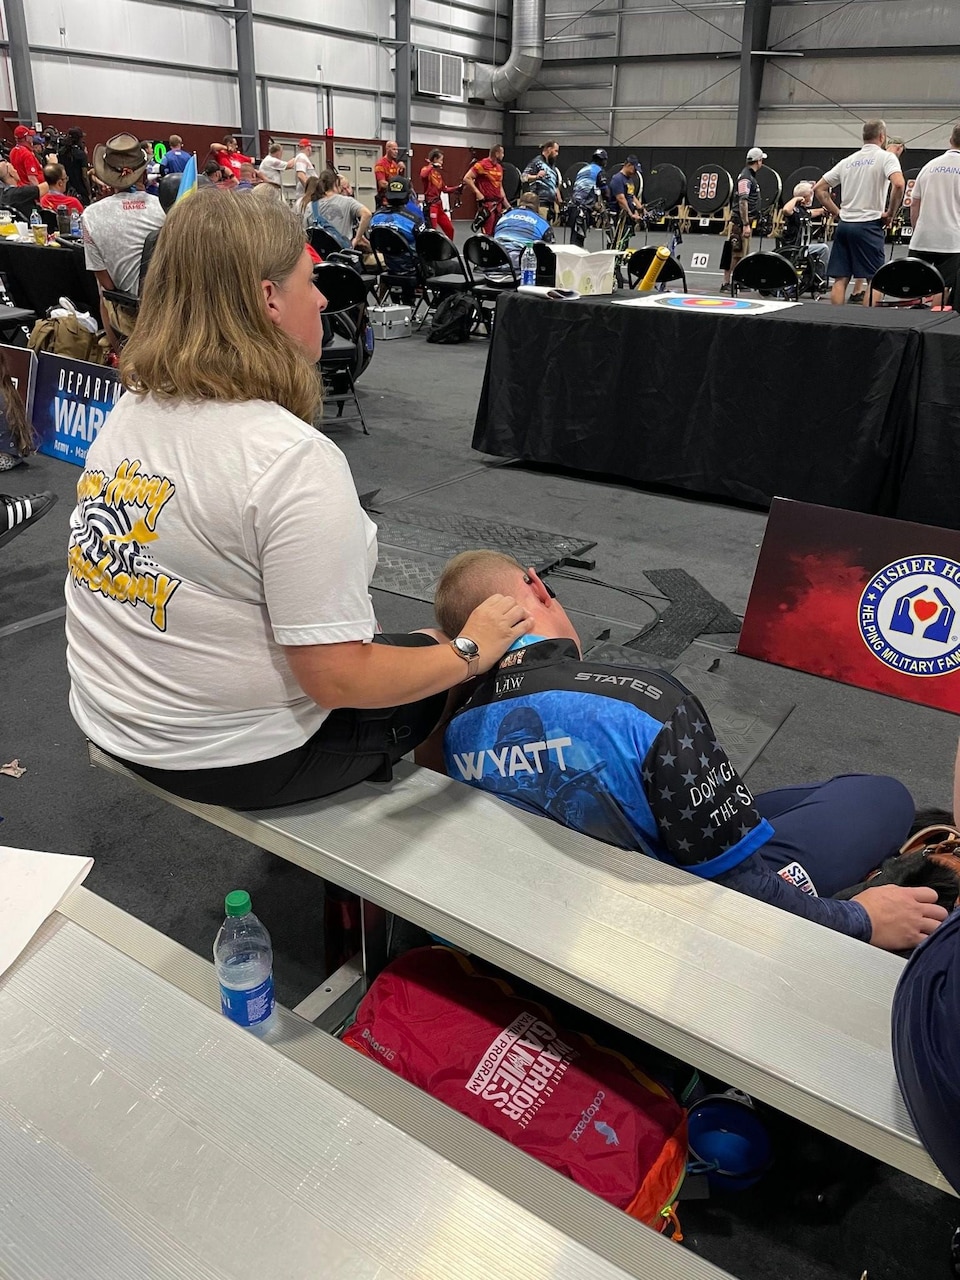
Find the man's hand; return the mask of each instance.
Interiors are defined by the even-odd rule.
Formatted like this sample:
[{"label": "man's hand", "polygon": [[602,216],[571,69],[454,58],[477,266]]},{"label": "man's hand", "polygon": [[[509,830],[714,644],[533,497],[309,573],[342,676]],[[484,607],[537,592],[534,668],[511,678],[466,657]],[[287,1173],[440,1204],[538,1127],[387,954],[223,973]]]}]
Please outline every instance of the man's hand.
[{"label": "man's hand", "polygon": [[532,630],[533,620],[513,597],[496,594],[488,598],[470,614],[462,629],[462,634],[476,643],[479,649],[479,672],[486,672],[501,658],[517,639]]},{"label": "man's hand", "polygon": [[895,885],[882,885],[862,891],[851,900],[861,903],[871,920],[872,931],[870,941],[872,945],[891,951],[904,951],[918,946],[947,916],[948,912],[937,904],[937,892],[928,886],[907,887]]},{"label": "man's hand", "polygon": [[745,222],[742,226],[742,238],[746,240],[751,237],[751,228],[749,223]]},{"label": "man's hand", "polygon": [[400,176],[405,176],[406,172],[406,167],[405,163],[401,161],[398,165],[398,169],[397,171]]}]

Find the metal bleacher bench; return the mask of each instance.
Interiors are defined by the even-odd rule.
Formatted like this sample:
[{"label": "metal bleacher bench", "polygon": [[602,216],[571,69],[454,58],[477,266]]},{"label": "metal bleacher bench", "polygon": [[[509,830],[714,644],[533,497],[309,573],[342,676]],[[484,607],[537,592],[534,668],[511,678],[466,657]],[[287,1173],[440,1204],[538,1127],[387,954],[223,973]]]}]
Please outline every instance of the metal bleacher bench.
[{"label": "metal bleacher bench", "polygon": [[951,1190],[920,1143],[898,1091],[890,1047],[890,1009],[902,959],[646,857],[606,845],[405,761],[389,786],[366,783],[329,799],[277,810],[245,812],[187,802],[157,789],[91,746],[91,761],[202,818],[348,890],[777,1108],[939,1189]]}]

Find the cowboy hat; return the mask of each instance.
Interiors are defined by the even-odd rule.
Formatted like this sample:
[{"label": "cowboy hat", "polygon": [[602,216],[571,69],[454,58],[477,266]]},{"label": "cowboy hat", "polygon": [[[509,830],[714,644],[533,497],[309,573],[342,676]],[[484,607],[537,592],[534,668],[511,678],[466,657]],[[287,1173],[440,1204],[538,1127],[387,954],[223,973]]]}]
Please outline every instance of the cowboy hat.
[{"label": "cowboy hat", "polygon": [[108,140],[106,144],[98,144],[94,149],[92,164],[97,177],[109,186],[120,189],[128,189],[140,181],[147,169],[147,161],[143,154],[141,142],[130,133],[121,133]]}]

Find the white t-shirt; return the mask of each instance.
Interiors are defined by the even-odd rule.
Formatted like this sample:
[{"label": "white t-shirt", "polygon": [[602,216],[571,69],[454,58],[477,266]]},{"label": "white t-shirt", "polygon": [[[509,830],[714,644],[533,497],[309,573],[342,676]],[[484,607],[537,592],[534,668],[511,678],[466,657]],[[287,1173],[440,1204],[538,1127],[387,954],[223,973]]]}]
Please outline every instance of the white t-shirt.
[{"label": "white t-shirt", "polygon": [[281,186],[281,175],[287,166],[287,162],[280,157],[268,155],[260,162],[259,171],[267,181],[277,186]]},{"label": "white t-shirt", "polygon": [[920,208],[910,247],[928,252],[960,253],[960,150],[950,149],[922,167],[913,187],[912,198],[920,200]]},{"label": "white t-shirt", "polygon": [[297,174],[304,174],[306,178],[317,176],[317,170],[314,165],[310,156],[303,152],[296,154],[294,167]]},{"label": "white t-shirt", "polygon": [[118,193],[86,207],[81,217],[81,222],[86,266],[89,271],[107,270],[117,290],[138,295],[142,251],[148,234],[163,225],[165,214],[157,197],[134,190]]},{"label": "white t-shirt", "polygon": [[898,158],[875,143],[866,143],[861,150],[842,160],[824,175],[824,179],[832,189],[838,185],[842,188],[840,220],[846,222],[866,222],[879,221],[883,216],[886,206],[886,193],[890,175],[901,170]]},{"label": "white t-shirt", "polygon": [[361,509],[346,459],[329,439],[273,403],[173,403],[126,393],[89,449],[71,522],[66,625],[71,712],[81,729],[100,747],[131,761],[166,769],[225,767],[270,758],[302,745],[330,714],[302,693],[279,646],[369,641],[378,629],[368,589],[377,561],[376,527]]}]

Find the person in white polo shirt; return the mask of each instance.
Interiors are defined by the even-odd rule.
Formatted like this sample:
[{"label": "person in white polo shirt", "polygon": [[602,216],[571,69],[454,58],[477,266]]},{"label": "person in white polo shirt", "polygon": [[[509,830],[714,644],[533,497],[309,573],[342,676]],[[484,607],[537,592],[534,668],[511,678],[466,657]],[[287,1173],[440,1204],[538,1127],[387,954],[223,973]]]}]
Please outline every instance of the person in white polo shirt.
[{"label": "person in white polo shirt", "polygon": [[[955,292],[960,271],[960,123],[952,129],[949,148],[943,154],[924,165],[917,177],[911,197],[910,214],[913,232],[909,254],[933,264],[939,269],[948,288]],[[958,306],[952,297],[954,309]]]},{"label": "person in white polo shirt", "polygon": [[[850,279],[858,277],[870,281],[884,263],[884,232],[899,211],[905,184],[898,157],[885,149],[887,138],[885,121],[873,120],[863,125],[863,147],[834,166],[816,183],[815,194],[828,212],[839,218],[830,259],[830,275],[834,282],[831,291],[831,304],[843,305]],[[842,189],[842,209],[834,202],[831,191],[839,185]],[[887,205],[887,187],[889,181],[890,197]]]}]

